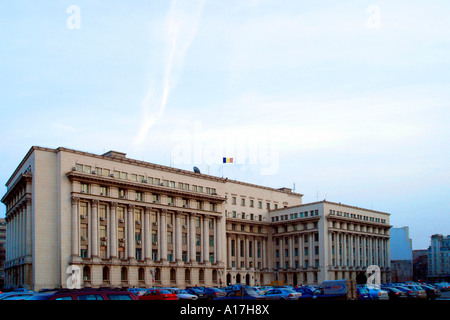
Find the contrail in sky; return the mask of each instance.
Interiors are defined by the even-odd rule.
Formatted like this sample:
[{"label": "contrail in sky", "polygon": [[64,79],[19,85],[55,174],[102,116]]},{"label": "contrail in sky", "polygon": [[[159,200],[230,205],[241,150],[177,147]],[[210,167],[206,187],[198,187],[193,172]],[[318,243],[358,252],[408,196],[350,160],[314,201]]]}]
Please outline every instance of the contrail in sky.
[{"label": "contrail in sky", "polygon": [[203,9],[205,0],[201,0],[195,3],[192,1],[172,1],[170,13],[168,17],[167,38],[166,42],[168,51],[164,73],[164,76],[161,82],[162,88],[158,90],[154,88],[157,83],[154,79],[142,103],[142,122],[138,133],[134,143],[135,146],[141,145],[144,141],[147,134],[151,127],[162,117],[168,101],[171,92],[176,85],[177,79],[181,73],[185,56],[195,36]]}]

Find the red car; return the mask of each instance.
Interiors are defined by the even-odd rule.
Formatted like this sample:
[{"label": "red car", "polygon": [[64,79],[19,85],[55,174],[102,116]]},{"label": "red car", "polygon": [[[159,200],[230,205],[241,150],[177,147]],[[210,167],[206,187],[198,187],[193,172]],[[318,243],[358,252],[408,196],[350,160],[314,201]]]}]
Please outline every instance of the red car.
[{"label": "red car", "polygon": [[168,290],[164,289],[151,289],[144,293],[143,295],[139,296],[139,300],[178,300],[177,294],[173,293]]}]

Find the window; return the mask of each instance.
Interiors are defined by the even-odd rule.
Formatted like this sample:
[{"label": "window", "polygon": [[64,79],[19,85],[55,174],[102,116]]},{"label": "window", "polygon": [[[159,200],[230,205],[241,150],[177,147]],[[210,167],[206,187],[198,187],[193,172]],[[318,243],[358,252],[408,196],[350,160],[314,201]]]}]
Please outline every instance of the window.
[{"label": "window", "polygon": [[109,299],[110,300],[132,300],[131,296],[126,294],[109,294],[107,295]]},{"label": "window", "polygon": [[232,204],[235,205],[236,205],[236,197],[233,196],[232,199]]},{"label": "window", "polygon": [[88,214],[88,210],[87,203],[85,202],[80,202],[80,209],[79,207],[80,216],[84,216],[86,218]]},{"label": "window", "polygon": [[100,295],[96,295],[92,294],[90,295],[78,295],[77,300],[103,300],[102,296]]},{"label": "window", "polygon": [[106,196],[108,195],[107,192],[107,187],[103,186],[100,186],[100,195]]},{"label": "window", "polygon": [[142,260],[142,249],[140,248],[136,248],[135,256],[136,260]]},{"label": "window", "polygon": [[89,192],[89,188],[88,184],[81,184],[81,193],[87,193]]},{"label": "window", "polygon": [[241,206],[245,206],[245,198],[241,198]]}]

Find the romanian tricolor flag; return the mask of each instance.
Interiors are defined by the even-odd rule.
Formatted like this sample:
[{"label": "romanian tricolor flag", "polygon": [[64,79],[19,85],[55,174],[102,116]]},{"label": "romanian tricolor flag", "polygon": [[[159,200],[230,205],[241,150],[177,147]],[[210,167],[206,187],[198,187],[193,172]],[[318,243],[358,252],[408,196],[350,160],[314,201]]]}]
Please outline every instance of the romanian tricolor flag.
[{"label": "romanian tricolor flag", "polygon": [[223,159],[223,163],[233,163],[233,158],[228,158],[224,157]]}]

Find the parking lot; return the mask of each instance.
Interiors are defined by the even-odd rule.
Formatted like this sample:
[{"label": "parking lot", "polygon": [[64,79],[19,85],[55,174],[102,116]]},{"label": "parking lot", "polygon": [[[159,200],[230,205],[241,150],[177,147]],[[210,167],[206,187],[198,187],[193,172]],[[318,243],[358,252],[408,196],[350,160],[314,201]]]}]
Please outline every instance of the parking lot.
[{"label": "parking lot", "polygon": [[429,284],[412,282],[383,284],[379,287],[363,285],[351,286],[347,279],[325,281],[321,285],[311,286],[258,286],[252,287],[244,285],[232,285],[222,288],[193,287],[184,289],[171,287],[167,288],[87,288],[74,290],[66,289],[49,289],[38,292],[30,292],[24,289],[0,294],[0,300],[178,300],[197,301],[215,300],[240,301],[245,300],[266,301],[281,300],[292,301],[325,300],[434,300],[450,300],[450,283]]}]

